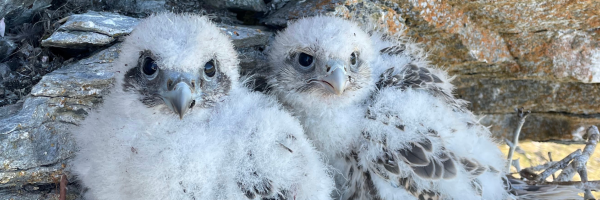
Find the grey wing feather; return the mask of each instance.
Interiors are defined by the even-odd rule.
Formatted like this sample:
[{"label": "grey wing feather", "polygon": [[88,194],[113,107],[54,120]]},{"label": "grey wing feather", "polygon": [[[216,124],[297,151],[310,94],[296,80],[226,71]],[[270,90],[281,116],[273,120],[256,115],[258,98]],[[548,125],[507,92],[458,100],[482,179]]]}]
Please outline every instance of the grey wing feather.
[{"label": "grey wing feather", "polygon": [[380,53],[383,54],[394,55],[398,55],[402,53],[403,53],[406,48],[407,47],[403,44],[399,44],[401,45],[387,47],[380,50]]},{"label": "grey wing feather", "polygon": [[427,154],[426,154],[424,149],[419,145],[414,143],[411,143],[410,147],[408,148],[398,150],[399,153],[403,159],[406,163],[412,166],[426,166],[430,164]]},{"label": "grey wing feather", "polygon": [[442,153],[440,156],[440,160],[442,163],[444,170],[443,179],[450,179],[455,177],[457,173],[457,170],[453,160],[445,153]]},{"label": "grey wing feather", "polygon": [[461,111],[466,111],[463,107],[466,102],[455,98],[451,93],[444,90],[440,85],[444,83],[438,76],[432,73],[426,67],[419,67],[409,62],[400,73],[395,73],[395,68],[390,68],[383,72],[376,84],[376,88],[379,90],[391,87],[405,90],[409,88],[418,89],[422,89],[431,92],[435,96],[441,98],[454,108]]}]

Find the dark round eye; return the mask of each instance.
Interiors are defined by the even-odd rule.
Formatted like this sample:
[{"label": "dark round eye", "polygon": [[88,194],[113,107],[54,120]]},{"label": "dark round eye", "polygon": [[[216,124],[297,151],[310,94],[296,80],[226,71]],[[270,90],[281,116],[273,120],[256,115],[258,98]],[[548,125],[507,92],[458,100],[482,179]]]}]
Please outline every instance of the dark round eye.
[{"label": "dark round eye", "polygon": [[357,56],[355,52],[354,51],[351,55],[350,60],[352,65],[355,65],[357,62]]},{"label": "dark round eye", "polygon": [[205,64],[204,69],[204,73],[205,73],[207,77],[213,77],[216,73],[216,69],[214,65],[214,61],[212,60],[211,60]]},{"label": "dark round eye", "polygon": [[298,60],[299,64],[305,67],[307,67],[311,65],[313,61],[313,56],[309,55],[305,53],[300,53]]},{"label": "dark round eye", "polygon": [[155,61],[151,58],[150,57],[146,57],[144,60],[142,68],[143,73],[149,76],[150,76],[154,74],[158,71],[158,66]]}]

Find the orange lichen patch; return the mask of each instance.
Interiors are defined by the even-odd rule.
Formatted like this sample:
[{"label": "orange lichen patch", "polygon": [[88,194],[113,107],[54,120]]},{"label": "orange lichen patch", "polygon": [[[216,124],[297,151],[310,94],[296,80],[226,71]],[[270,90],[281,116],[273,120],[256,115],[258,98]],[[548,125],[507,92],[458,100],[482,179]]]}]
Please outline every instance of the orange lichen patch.
[{"label": "orange lichen patch", "polygon": [[510,0],[508,1],[498,1],[492,2],[477,1],[467,3],[468,10],[472,19],[483,25],[502,32],[513,32],[534,31],[546,29],[551,29],[555,30],[562,29],[591,29],[600,27],[600,2],[588,0],[577,1],[571,0],[546,0],[526,1]]},{"label": "orange lichen patch", "polygon": [[545,31],[533,33],[505,34],[503,35],[511,55],[517,58],[517,63],[523,67],[523,71],[514,75],[519,76],[532,76],[543,77],[563,81],[573,81],[590,82],[590,77],[593,73],[594,64],[592,62],[594,52],[598,49],[596,39],[592,32],[574,30],[572,31]]},{"label": "orange lichen patch", "polygon": [[320,0],[322,1],[317,1],[316,6],[315,4],[316,8],[317,9],[321,9],[325,8],[325,6],[331,7],[333,3],[332,4],[332,0]]},{"label": "orange lichen patch", "polygon": [[362,2],[361,0],[349,0],[345,1],[344,5],[352,5]]},{"label": "orange lichen patch", "polygon": [[454,7],[447,2],[441,2],[429,3],[432,1],[422,0],[417,0],[412,2],[416,10],[420,12],[421,17],[437,28],[441,28],[450,33],[458,33],[462,41],[468,48],[473,56],[480,61],[489,62],[494,62],[511,61],[512,59],[503,39],[499,34],[488,29],[476,26],[469,18],[461,8]]},{"label": "orange lichen patch", "polygon": [[387,22],[386,25],[387,25],[386,29],[387,29],[389,33],[394,34],[401,30],[404,30],[404,25],[401,23],[397,23],[397,17],[398,17],[394,10],[390,8],[385,8],[388,12],[385,14],[384,18],[385,18]]}]

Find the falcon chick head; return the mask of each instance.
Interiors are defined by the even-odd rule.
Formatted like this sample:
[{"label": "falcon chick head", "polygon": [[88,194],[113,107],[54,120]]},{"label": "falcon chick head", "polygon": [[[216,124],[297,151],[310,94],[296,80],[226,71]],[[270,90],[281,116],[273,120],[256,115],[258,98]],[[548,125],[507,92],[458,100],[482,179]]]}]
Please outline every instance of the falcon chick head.
[{"label": "falcon chick head", "polygon": [[228,37],[221,33],[219,29],[205,17],[190,14],[178,15],[171,13],[162,13],[149,17],[141,22],[124,41],[118,61],[114,65],[124,76],[117,76],[117,85],[122,86],[123,92],[136,94],[139,102],[150,108],[154,108],[166,112],[173,112],[181,119],[191,109],[195,107],[211,107],[220,97],[225,96],[238,80],[237,55]]},{"label": "falcon chick head", "polygon": [[340,18],[321,16],[301,19],[288,25],[286,29],[277,35],[269,52],[269,61],[271,72],[268,82],[271,88],[278,96],[289,103],[298,103],[302,105],[310,104],[314,102],[332,105],[344,105],[366,95],[370,89],[371,72],[367,62],[372,56],[370,37],[354,23]]}]

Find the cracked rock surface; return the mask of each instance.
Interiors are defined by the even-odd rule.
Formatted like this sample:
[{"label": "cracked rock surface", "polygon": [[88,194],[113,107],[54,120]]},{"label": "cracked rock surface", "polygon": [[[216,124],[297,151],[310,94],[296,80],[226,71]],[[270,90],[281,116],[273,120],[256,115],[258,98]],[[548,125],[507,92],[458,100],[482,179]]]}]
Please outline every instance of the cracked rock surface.
[{"label": "cracked rock surface", "polygon": [[42,40],[41,46],[52,47],[83,49],[96,46],[103,46],[111,44],[116,38],[130,33],[135,25],[139,22],[139,19],[107,12],[97,12],[91,11],[86,13],[69,16],[67,20],[63,25],[59,27],[58,31],[51,35],[49,38]]},{"label": "cracked rock surface", "polygon": [[[71,138],[69,128],[78,124],[87,114],[93,106],[102,101],[101,97],[107,90],[113,81],[114,72],[110,71],[109,66],[118,55],[118,45],[106,49],[84,59],[57,70],[45,76],[32,90],[31,94],[24,101],[8,106],[0,107],[0,147],[2,166],[0,170],[0,199],[42,199],[51,198],[52,194],[38,190],[28,191],[28,188],[44,188],[58,182],[61,174],[69,175],[68,170],[70,166],[69,161],[73,156],[77,146]],[[20,193],[27,195],[22,196],[16,195]]]}]

